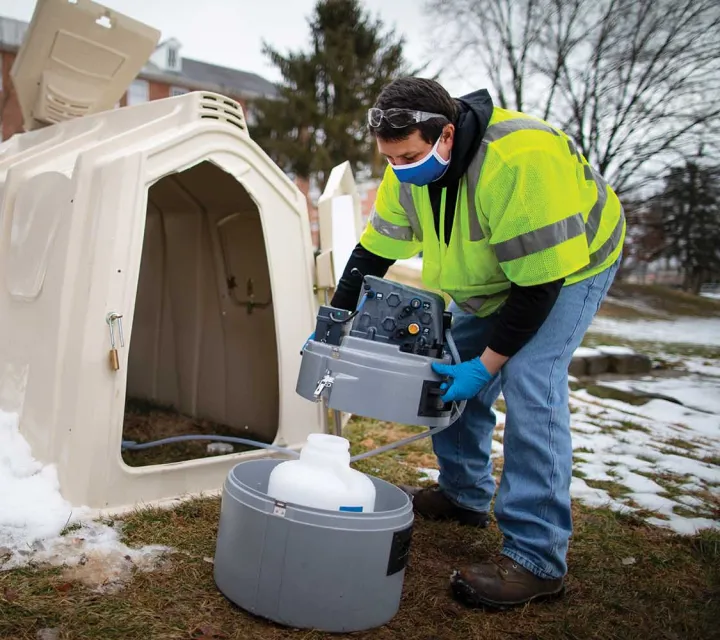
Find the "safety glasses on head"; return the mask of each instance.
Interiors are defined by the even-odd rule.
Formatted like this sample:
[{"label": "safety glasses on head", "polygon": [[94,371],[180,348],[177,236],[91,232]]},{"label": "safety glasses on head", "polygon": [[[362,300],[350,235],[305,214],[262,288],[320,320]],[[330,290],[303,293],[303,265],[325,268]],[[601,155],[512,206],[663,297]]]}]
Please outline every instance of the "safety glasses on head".
[{"label": "safety glasses on head", "polygon": [[435,118],[442,118],[447,120],[447,117],[441,114],[422,111],[397,108],[392,108],[385,110],[377,108],[370,108],[368,111],[368,122],[369,126],[375,128],[379,127],[384,118],[392,128],[403,128]]}]

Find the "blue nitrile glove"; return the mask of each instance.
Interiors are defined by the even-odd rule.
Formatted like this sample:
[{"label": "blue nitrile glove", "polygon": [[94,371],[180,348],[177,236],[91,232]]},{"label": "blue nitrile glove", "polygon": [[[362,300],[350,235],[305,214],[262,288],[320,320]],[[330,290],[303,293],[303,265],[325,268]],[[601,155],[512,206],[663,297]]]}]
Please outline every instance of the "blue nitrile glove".
[{"label": "blue nitrile glove", "polygon": [[315,337],[315,332],[313,331],[306,341],[302,346],[300,354],[302,355],[302,354],[306,347],[309,341],[314,339]]},{"label": "blue nitrile glove", "polygon": [[433,362],[431,366],[434,372],[442,376],[448,376],[453,379],[451,384],[443,383],[440,388],[448,391],[440,398],[445,402],[466,400],[474,397],[482,390],[492,377],[478,356],[470,360],[454,365],[449,365]]}]

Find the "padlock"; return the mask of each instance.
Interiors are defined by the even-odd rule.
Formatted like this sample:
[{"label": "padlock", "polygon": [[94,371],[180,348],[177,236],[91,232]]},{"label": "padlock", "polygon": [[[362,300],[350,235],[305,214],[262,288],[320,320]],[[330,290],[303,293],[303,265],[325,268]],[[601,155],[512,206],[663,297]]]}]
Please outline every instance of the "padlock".
[{"label": "padlock", "polygon": [[124,348],[124,338],[122,328],[122,315],[114,312],[109,312],[106,317],[106,322],[109,327],[111,348],[109,354],[109,362],[113,371],[117,371],[120,367],[118,351],[116,347],[113,323],[117,320],[118,326],[118,333],[120,341],[120,346]]}]

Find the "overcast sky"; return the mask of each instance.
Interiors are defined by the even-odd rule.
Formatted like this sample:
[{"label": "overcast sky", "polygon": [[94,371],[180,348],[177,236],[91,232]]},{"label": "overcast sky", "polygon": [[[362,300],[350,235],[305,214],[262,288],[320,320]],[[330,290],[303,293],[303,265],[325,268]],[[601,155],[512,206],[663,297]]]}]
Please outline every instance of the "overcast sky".
[{"label": "overcast sky", "polygon": [[[257,73],[273,81],[281,79],[274,68],[268,65],[261,51],[263,39],[280,50],[304,48],[308,40],[307,18],[311,13],[316,0],[199,0],[103,0],[102,4],[161,30],[163,39],[174,37],[183,44],[181,54],[186,57]],[[369,11],[406,38],[406,56],[413,65],[431,61],[433,38],[442,37],[442,30],[437,24],[432,25],[422,10],[422,0],[364,0],[364,4]],[[456,69],[441,75],[441,81],[454,96],[480,88],[483,77],[459,77]],[[34,0],[0,0],[0,15],[30,21],[34,7]]]}]

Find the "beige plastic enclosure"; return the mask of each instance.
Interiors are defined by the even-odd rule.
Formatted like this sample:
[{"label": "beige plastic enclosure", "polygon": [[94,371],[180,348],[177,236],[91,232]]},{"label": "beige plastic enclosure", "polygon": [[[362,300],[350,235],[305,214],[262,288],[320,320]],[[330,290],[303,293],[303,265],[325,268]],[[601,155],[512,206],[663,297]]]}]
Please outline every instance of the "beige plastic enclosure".
[{"label": "beige plastic enclosure", "polygon": [[[20,135],[0,146],[0,409],[20,414],[20,429],[38,460],[56,463],[63,496],[76,505],[114,509],[219,489],[229,469],[241,459],[267,455],[265,450],[177,463],[130,468],[123,463],[120,452],[126,397],[172,406],[184,414],[227,425],[246,437],[299,448],[309,434],[327,428],[323,409],[295,393],[301,347],[315,325],[314,264],[306,202],[299,190],[249,137],[240,105],[220,95],[197,92],[72,120]],[[111,327],[117,344],[117,371],[111,356]]]},{"label": "beige plastic enclosure", "polygon": [[359,196],[350,163],[346,161],[332,169],[323,192],[318,200],[318,212],[320,251],[317,260],[318,269],[317,280],[318,297],[319,303],[326,303],[342,275],[342,271],[352,249],[362,234],[363,228]]},{"label": "beige plastic enclosure", "polygon": [[115,105],[152,53],[160,37],[160,31],[90,0],[36,0],[34,13],[22,46],[12,67],[11,75],[23,116],[25,129],[29,130],[110,109]]}]

